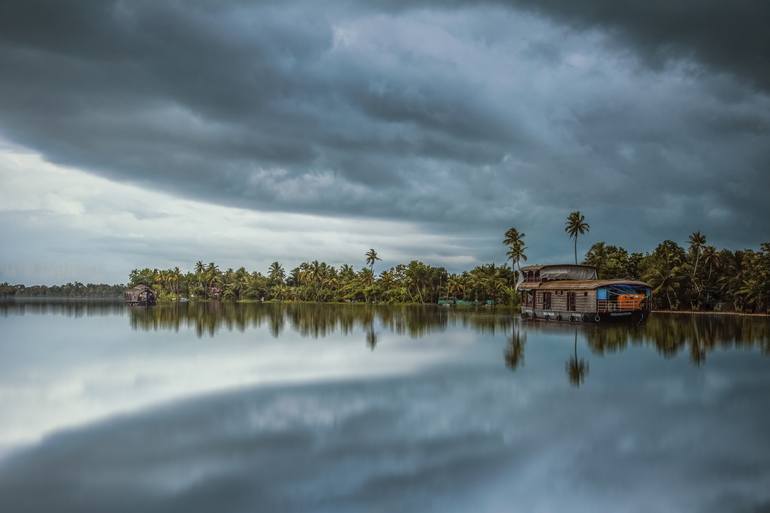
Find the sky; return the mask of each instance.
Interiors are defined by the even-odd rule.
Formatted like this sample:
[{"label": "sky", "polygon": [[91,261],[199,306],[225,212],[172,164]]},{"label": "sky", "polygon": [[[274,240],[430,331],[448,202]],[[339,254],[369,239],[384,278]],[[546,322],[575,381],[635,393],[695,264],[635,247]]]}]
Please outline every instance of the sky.
[{"label": "sky", "polygon": [[525,233],[530,263],[570,260],[572,246],[562,227],[569,211],[580,209],[592,229],[578,244],[582,252],[598,240],[645,252],[666,238],[684,243],[691,231],[704,231],[710,243],[731,248],[755,247],[770,239],[770,71],[770,5],[760,0],[623,3],[611,0],[413,1],[353,1],[204,2],[8,0],[0,4],[0,240],[0,281],[39,283],[79,281],[125,282],[132,267],[191,267],[196,260],[263,271],[276,259],[290,268],[307,259],[364,265],[364,251],[375,247],[386,266],[417,259],[455,271],[506,259],[501,234],[512,225]]}]

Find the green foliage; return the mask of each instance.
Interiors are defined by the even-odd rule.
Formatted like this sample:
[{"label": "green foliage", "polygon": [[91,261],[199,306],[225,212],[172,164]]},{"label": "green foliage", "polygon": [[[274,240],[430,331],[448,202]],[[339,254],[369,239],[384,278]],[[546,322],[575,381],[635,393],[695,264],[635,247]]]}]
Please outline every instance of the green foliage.
[{"label": "green foliage", "polygon": [[662,241],[651,253],[628,253],[625,249],[600,242],[595,243],[587,253],[584,263],[597,267],[599,277],[603,279],[615,278],[644,280],[653,287],[654,305],[656,309],[716,311],[734,311],[751,313],[766,312],[770,311],[770,243],[762,244],[759,251],[749,250],[719,250],[706,243],[706,237],[698,231],[690,236],[687,250],[671,240]]},{"label": "green foliage", "polygon": [[85,284],[78,282],[61,285],[48,286],[40,285],[31,286],[17,285],[11,285],[7,283],[0,283],[0,297],[35,298],[80,298],[103,299],[111,299],[122,298],[125,287],[121,285],[95,284]]},{"label": "green foliage", "polygon": [[220,271],[214,263],[205,265],[198,261],[193,272],[184,274],[175,270],[137,269],[130,272],[129,285],[145,284],[152,287],[162,300],[175,300],[181,298],[200,299],[331,302],[402,303],[437,303],[439,298],[450,296],[461,300],[510,304],[514,296],[515,272],[507,266],[483,265],[461,274],[449,274],[445,268],[432,266],[419,261],[396,265],[375,275],[372,268],[375,261],[379,260],[376,253],[367,255],[367,266],[357,271],[347,263],[338,268],[320,261],[304,262],[286,274],[282,265],[277,262],[271,263],[266,276],[258,272],[249,273],[244,269]]}]

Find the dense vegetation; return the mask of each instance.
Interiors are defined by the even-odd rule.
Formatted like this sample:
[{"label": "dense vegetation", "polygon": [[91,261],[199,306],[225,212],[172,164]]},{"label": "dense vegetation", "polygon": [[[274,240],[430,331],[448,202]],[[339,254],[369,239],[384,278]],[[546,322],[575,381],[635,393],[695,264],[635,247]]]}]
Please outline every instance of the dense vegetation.
[{"label": "dense vegetation", "polygon": [[163,300],[184,297],[197,299],[307,301],[332,302],[436,303],[440,297],[448,296],[471,301],[493,300],[498,303],[509,303],[513,300],[516,275],[509,266],[483,265],[459,274],[449,274],[445,268],[432,266],[418,261],[397,265],[375,275],[374,262],[379,259],[375,251],[373,260],[367,255],[367,265],[358,270],[347,264],[337,267],[319,261],[305,262],[287,272],[278,261],[271,264],[266,274],[257,271],[249,272],[245,268],[221,270],[216,264],[198,262],[193,272],[184,273],[178,268],[167,270],[148,269],[134,270],[130,276],[130,285],[144,283],[152,286]]},{"label": "dense vegetation", "polygon": [[99,299],[111,299],[122,298],[125,287],[124,285],[92,284],[85,284],[78,282],[61,285],[46,286],[40,285],[31,286],[19,285],[11,285],[7,283],[0,283],[0,297],[37,298],[76,298]]},{"label": "dense vegetation", "polygon": [[624,248],[599,242],[593,245],[586,255],[585,262],[598,268],[599,278],[631,278],[646,281],[653,287],[655,307],[659,309],[684,310],[763,312],[770,310],[770,243],[763,243],[758,251],[749,249],[734,251],[716,248],[706,243],[706,238],[699,231],[690,235],[688,248],[684,248],[670,240],[663,241],[650,253],[628,253]]}]

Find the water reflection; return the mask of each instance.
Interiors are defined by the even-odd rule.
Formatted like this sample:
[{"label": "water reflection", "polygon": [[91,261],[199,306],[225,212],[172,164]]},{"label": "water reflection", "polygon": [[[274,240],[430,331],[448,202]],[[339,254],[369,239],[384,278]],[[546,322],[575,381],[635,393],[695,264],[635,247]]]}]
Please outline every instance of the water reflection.
[{"label": "water reflection", "polygon": [[512,370],[515,370],[524,364],[524,347],[526,343],[526,334],[520,329],[514,329],[512,334],[509,339],[504,352],[504,359],[507,367]]},{"label": "water reflection", "polygon": [[366,334],[366,343],[369,348],[373,351],[377,344],[377,334],[374,330],[373,324],[371,324],[367,327]]},{"label": "water reflection", "polygon": [[573,386],[578,387],[584,382],[589,370],[589,364],[584,358],[578,358],[577,341],[577,331],[575,331],[574,342],[574,355],[570,357],[565,366],[569,381]]},{"label": "water reflection", "polygon": [[[714,350],[758,347],[765,354],[770,354],[770,323],[767,318],[720,315],[655,314],[644,324],[573,324],[536,321],[521,322],[515,313],[506,309],[450,309],[431,306],[341,305],[302,303],[189,303],[161,305],[149,308],[128,307],[123,304],[104,301],[75,301],[53,302],[42,301],[0,302],[0,316],[17,315],[64,315],[73,317],[121,315],[128,314],[131,329],[146,331],[192,329],[198,337],[213,336],[221,330],[238,331],[267,327],[272,336],[278,338],[288,328],[304,337],[321,338],[337,334],[348,335],[357,331],[365,332],[365,345],[374,351],[378,343],[378,330],[417,338],[444,331],[449,327],[466,328],[485,335],[512,334],[504,354],[505,365],[514,370],[523,363],[526,332],[579,335],[595,355],[618,352],[633,346],[651,345],[667,359],[685,351],[694,365],[703,365]],[[582,373],[579,358],[574,354],[570,364],[576,377]]]},{"label": "water reflection", "polygon": [[[671,358],[681,353],[687,352],[692,363],[698,366],[705,364],[709,354],[716,350],[759,348],[763,354],[770,355],[770,322],[767,318],[742,316],[716,315],[654,314],[644,324],[581,324],[577,325],[538,321],[517,322],[514,329],[527,332],[560,335],[574,334],[576,342],[579,334],[593,354],[598,355],[620,352],[635,346],[653,346],[664,358]],[[573,355],[577,373],[579,357]]]},{"label": "water reflection", "polygon": [[46,299],[25,298],[24,300],[0,299],[0,317],[7,317],[11,315],[62,315],[70,317],[99,316],[115,315],[124,313],[127,308],[124,303],[111,300],[65,300],[53,301]]},{"label": "water reflection", "polygon": [[2,305],[0,349],[0,511],[123,512],[293,511],[334,512],[372,511],[459,512],[538,511],[696,511],[767,511],[770,506],[769,362],[770,324],[767,319],[656,315],[642,326],[523,323],[506,310],[276,304],[210,304],[131,309],[118,305]]},{"label": "water reflection", "polygon": [[[430,306],[342,305],[303,303],[212,303],[200,303],[156,306],[151,308],[129,308],[131,328],[142,330],[154,330],[169,329],[177,331],[182,327],[193,328],[198,336],[212,336],[222,329],[242,331],[267,325],[272,335],[278,338],[287,327],[305,336],[316,338],[328,336],[335,333],[347,335],[360,328],[368,332],[376,325],[395,334],[421,337],[432,333],[444,331],[449,325],[470,328],[481,333],[493,335],[500,332],[510,332],[514,322],[513,312],[501,311],[464,309],[449,311],[445,308]],[[374,345],[367,340],[369,346],[376,345],[376,334]]]}]

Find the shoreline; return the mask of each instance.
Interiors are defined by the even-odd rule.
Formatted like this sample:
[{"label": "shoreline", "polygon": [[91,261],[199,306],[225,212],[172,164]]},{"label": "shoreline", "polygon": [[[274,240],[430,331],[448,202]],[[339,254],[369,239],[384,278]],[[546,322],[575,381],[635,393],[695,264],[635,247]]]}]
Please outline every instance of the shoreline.
[{"label": "shoreline", "polygon": [[770,313],[752,313],[729,311],[712,311],[674,310],[652,310],[651,313],[662,314],[679,314],[702,315],[731,315],[735,316],[758,317],[770,317]]}]

